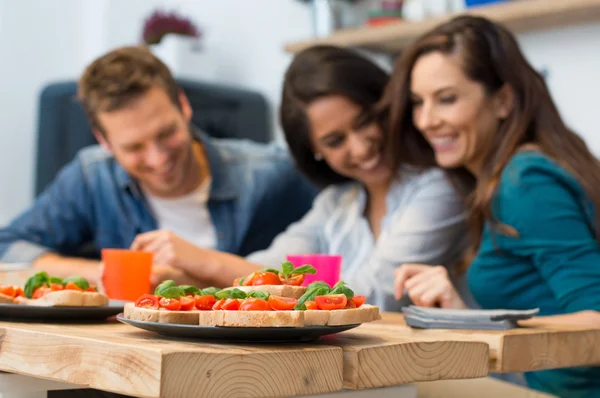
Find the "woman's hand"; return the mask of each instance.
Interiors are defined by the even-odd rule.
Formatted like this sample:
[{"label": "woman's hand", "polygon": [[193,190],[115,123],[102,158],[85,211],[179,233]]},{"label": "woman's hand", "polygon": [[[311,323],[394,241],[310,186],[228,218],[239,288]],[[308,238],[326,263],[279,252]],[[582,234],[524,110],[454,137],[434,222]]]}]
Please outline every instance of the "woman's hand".
[{"label": "woman's hand", "polygon": [[415,305],[425,307],[457,308],[467,308],[457,291],[451,282],[446,268],[442,266],[433,266],[418,264],[405,264],[395,269],[395,279],[394,283],[395,291],[395,298],[398,300],[406,293]]}]

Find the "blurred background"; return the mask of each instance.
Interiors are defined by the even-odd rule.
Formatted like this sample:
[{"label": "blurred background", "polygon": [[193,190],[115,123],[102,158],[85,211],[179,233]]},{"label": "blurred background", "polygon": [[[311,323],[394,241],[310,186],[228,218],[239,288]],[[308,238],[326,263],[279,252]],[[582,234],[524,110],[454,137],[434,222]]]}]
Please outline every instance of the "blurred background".
[{"label": "blurred background", "polygon": [[[331,9],[323,11],[318,7],[333,7],[330,0],[225,0],[0,0],[0,180],[2,187],[0,198],[0,225],[6,223],[31,203],[36,193],[35,185],[38,150],[40,92],[49,84],[64,81],[75,81],[89,62],[103,53],[117,46],[142,43],[145,22],[156,12],[174,13],[187,19],[198,28],[197,38],[166,37],[152,48],[172,69],[176,76],[250,90],[262,94],[269,105],[273,139],[280,139],[280,130],[276,120],[282,76],[293,55],[283,49],[287,44],[329,34],[335,30],[402,22],[399,18],[418,20],[459,11],[468,6],[486,6],[474,2],[435,0],[384,1],[339,1],[332,21]],[[598,131],[600,80],[600,20],[519,33],[519,40],[531,62],[545,74],[561,113],[572,128],[582,135],[594,151],[600,155],[600,135]],[[394,55],[373,53],[379,62],[389,66]]]}]

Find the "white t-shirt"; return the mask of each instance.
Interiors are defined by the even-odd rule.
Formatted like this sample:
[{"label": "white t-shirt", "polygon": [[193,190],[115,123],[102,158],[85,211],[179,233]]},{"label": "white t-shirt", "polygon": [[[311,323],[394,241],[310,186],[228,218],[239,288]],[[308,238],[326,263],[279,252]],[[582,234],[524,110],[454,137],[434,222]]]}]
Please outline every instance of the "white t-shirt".
[{"label": "white t-shirt", "polygon": [[194,191],[186,195],[174,198],[161,198],[154,196],[145,190],[144,193],[153,212],[157,222],[159,229],[165,229],[170,231],[182,238],[200,247],[212,249],[216,248],[216,231],[207,207],[207,203],[210,193],[211,179],[207,177],[204,182]]}]

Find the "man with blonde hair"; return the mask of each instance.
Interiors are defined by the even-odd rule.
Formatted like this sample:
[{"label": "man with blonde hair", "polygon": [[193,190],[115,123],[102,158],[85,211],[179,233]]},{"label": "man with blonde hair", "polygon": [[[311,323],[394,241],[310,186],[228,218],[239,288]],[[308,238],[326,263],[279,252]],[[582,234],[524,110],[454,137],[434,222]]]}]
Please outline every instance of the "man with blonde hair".
[{"label": "man with blonde hair", "polygon": [[199,279],[193,279],[181,270],[180,263],[197,261],[193,248],[201,247],[242,255],[267,247],[276,235],[302,216],[311,206],[316,190],[297,171],[285,150],[274,144],[263,145],[244,140],[216,140],[191,125],[192,110],[186,97],[165,65],[144,47],[124,47],[109,52],[91,63],[80,77],[78,95],[100,145],[81,150],[30,208],[0,232],[0,262],[29,262],[55,276],[77,274],[97,282],[102,271],[99,259],[84,259],[76,256],[81,247],[92,244],[97,252],[103,248],[129,248],[154,252],[153,284],[165,279],[173,279],[180,283],[229,285],[235,277],[255,271],[246,267],[207,267],[194,273]]}]

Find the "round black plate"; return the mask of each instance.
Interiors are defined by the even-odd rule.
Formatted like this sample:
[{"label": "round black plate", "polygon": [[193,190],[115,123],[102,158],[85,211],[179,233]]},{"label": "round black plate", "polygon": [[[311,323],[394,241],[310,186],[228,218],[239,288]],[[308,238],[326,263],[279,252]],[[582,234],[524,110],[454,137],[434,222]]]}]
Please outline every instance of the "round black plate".
[{"label": "round black plate", "polygon": [[0,320],[29,321],[51,322],[62,321],[72,321],[76,322],[83,321],[100,321],[123,312],[125,301],[111,300],[107,306],[97,307],[85,307],[81,306],[75,307],[48,307],[13,304],[0,304]]},{"label": "round black plate", "polygon": [[123,318],[123,314],[118,314],[117,320],[135,327],[160,334],[164,336],[190,338],[223,342],[246,343],[293,343],[314,341],[318,339],[322,336],[342,332],[359,326],[358,324],[354,325],[332,326],[312,326],[292,328],[286,327],[265,327],[261,328],[235,327],[204,326],[173,324],[132,320]]}]

